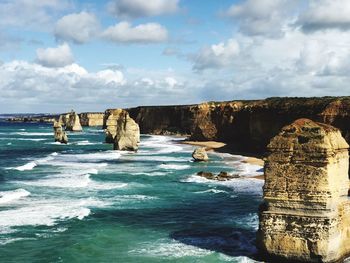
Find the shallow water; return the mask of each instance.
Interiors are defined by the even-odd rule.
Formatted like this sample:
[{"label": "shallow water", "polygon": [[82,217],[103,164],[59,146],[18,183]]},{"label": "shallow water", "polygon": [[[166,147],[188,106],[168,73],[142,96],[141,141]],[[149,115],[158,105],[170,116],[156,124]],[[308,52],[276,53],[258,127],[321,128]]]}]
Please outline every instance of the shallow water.
[{"label": "shallow water", "polygon": [[[161,136],[142,136],[139,153],[131,153],[112,151],[112,146],[103,143],[104,133],[97,128],[85,128],[83,133],[69,133],[70,144],[66,145],[54,144],[51,126],[44,124],[0,123],[0,254],[1,262],[254,262],[255,244],[255,234],[258,224],[257,210],[261,199],[262,181],[247,177],[256,173],[261,167],[245,164],[240,161],[245,157],[210,153],[211,163],[191,163],[191,154],[193,146],[176,144],[177,138]],[[194,175],[201,170],[216,172],[224,171],[241,174],[245,178],[224,182],[213,182]]]}]

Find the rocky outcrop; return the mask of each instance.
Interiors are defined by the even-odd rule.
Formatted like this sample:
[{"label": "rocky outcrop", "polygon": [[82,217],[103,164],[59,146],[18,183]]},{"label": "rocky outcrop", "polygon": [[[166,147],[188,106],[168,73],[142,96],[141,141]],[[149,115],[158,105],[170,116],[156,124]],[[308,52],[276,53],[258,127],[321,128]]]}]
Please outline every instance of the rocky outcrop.
[{"label": "rocky outcrop", "polygon": [[199,172],[198,171],[197,175],[205,178],[210,180],[223,181],[228,181],[228,180],[240,178],[240,176],[238,175],[232,175],[226,172],[222,171],[218,174],[216,175],[210,172],[206,172],[203,171]]},{"label": "rocky outcrop", "polygon": [[78,115],[73,110],[69,113],[60,115],[59,121],[64,127],[65,125],[65,130],[68,131],[78,132],[82,131],[82,127],[80,123],[80,119]]},{"label": "rocky outcrop", "polygon": [[54,132],[54,136],[55,142],[58,142],[66,144],[68,143],[68,138],[65,132],[64,130],[63,132],[62,126],[59,121],[55,121],[53,126]]},{"label": "rocky outcrop", "polygon": [[192,154],[193,159],[196,161],[208,161],[209,159],[208,154],[207,156],[206,148],[204,147],[199,147],[201,148],[196,148]]},{"label": "rocky outcrop", "polygon": [[136,151],[138,148],[138,144],[140,141],[140,130],[138,125],[129,115],[127,111],[120,109],[110,109],[105,112],[104,124],[103,127],[105,128],[106,136],[106,143],[114,143],[114,150],[123,150]]},{"label": "rocky outcrop", "polygon": [[348,173],[349,164],[348,145],[338,129],[331,126],[306,119],[300,119],[289,125],[284,127],[280,133],[272,139],[268,146],[269,153],[265,161],[265,183],[263,189],[264,202],[261,206],[259,218],[260,222],[257,238],[257,243],[260,250],[264,255],[279,262],[283,260],[309,262],[338,262],[350,253],[350,202],[348,198],[348,188],[349,184]]},{"label": "rocky outcrop", "polygon": [[99,126],[103,126],[104,114],[104,113],[100,112],[102,113],[94,112],[96,113],[85,112],[87,113],[82,113],[78,114],[80,119],[80,122],[82,126],[94,127]]}]

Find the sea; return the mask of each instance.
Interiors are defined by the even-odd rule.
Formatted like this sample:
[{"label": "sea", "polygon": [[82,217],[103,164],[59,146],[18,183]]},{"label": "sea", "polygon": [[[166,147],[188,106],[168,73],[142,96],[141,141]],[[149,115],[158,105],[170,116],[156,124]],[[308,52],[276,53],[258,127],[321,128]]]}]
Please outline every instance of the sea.
[{"label": "sea", "polygon": [[[0,262],[143,262],[257,262],[256,257],[255,239],[258,226],[258,207],[262,200],[263,181],[251,177],[262,173],[262,167],[241,162],[247,157],[222,153],[209,153],[210,161],[205,163],[193,162],[191,156],[194,146],[181,144],[182,137],[142,135],[139,152],[114,151],[112,145],[104,143],[104,131],[98,127],[90,127],[79,133],[68,133],[69,141],[67,145],[54,142],[52,125],[35,123],[10,123],[0,119]],[[208,180],[196,175],[200,170],[216,173],[223,171],[238,175],[242,177],[223,182]]]}]

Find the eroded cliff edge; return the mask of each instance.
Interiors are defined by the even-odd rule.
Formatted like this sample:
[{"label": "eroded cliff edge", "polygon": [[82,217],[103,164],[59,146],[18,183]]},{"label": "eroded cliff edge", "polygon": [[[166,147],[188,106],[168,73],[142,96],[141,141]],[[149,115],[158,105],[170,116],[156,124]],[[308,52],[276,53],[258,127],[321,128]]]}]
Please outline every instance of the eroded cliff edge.
[{"label": "eroded cliff edge", "polygon": [[320,98],[269,98],[264,100],[248,101],[211,102],[194,105],[172,106],[150,106],[131,108],[127,110],[132,118],[140,125],[141,133],[152,134],[189,134],[191,140],[216,140],[228,143],[233,151],[252,153],[263,153],[270,139],[275,136],[279,132],[281,128],[299,118],[308,118],[318,122],[323,122],[334,126],[340,129],[345,139],[350,143],[350,97],[324,97]]}]

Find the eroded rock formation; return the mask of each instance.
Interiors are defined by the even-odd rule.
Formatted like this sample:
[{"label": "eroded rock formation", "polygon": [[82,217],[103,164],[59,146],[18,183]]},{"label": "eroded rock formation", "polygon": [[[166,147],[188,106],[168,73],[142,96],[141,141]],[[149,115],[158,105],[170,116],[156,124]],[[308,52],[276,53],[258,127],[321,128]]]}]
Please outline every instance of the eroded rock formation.
[{"label": "eroded rock formation", "polygon": [[99,126],[103,126],[104,114],[105,113],[94,112],[96,113],[89,112],[85,112],[87,113],[80,113],[79,116],[81,125],[84,126],[92,127]]},{"label": "eroded rock formation", "polygon": [[65,125],[65,130],[68,131],[78,132],[82,131],[82,127],[80,123],[80,119],[78,115],[73,110],[69,113],[60,115],[59,121],[64,127]]},{"label": "eroded rock formation", "polygon": [[55,142],[58,142],[66,144],[68,143],[68,138],[65,132],[62,128],[62,124],[61,126],[60,122],[55,121],[53,126],[54,132],[54,136]]},{"label": "eroded rock formation", "polygon": [[198,162],[204,161],[208,161],[209,159],[208,154],[207,156],[206,148],[204,147],[199,147],[201,148],[196,148],[192,154],[192,156],[195,161],[200,161]]},{"label": "eroded rock formation", "polygon": [[105,112],[104,126],[106,134],[106,143],[114,143],[114,150],[125,150],[136,151],[138,148],[138,144],[140,141],[140,130],[138,125],[129,115],[127,111],[120,109],[110,109]]},{"label": "eroded rock formation", "polygon": [[265,161],[265,183],[263,188],[264,202],[261,206],[259,218],[260,222],[257,238],[258,247],[263,254],[278,261],[284,260],[310,262],[337,262],[350,254],[350,202],[347,195],[349,186],[348,171],[349,162],[348,145],[338,129],[328,125],[314,122],[307,119],[300,119],[289,125],[284,127],[280,133],[271,140],[268,146],[269,154]]}]

